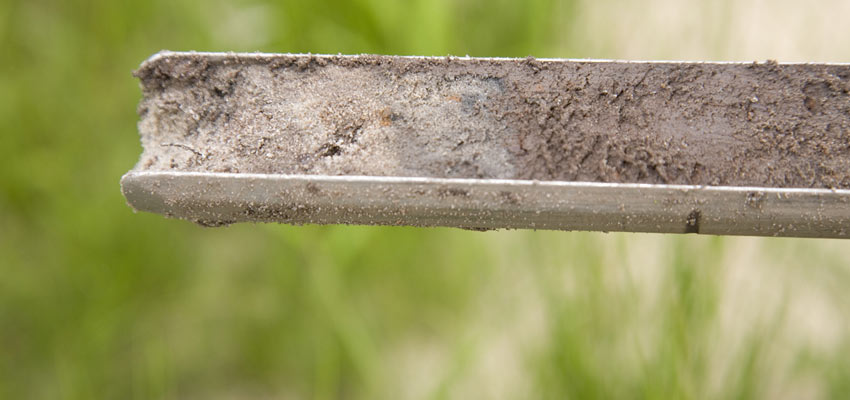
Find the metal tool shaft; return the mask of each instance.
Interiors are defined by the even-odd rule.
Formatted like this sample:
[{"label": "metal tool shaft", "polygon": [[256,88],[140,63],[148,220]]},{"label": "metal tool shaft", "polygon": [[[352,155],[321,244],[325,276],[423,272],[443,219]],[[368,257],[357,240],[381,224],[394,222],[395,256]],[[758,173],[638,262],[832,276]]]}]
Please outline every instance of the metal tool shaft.
[{"label": "metal tool shaft", "polygon": [[297,55],[163,52],[146,61],[136,73],[143,88],[139,125],[144,151],[138,165],[122,179],[123,193],[134,208],[212,225],[249,221],[297,223],[449,226],[473,229],[518,228],[820,237],[848,237],[850,220],[850,65],[828,64],[632,62],[613,61]]}]

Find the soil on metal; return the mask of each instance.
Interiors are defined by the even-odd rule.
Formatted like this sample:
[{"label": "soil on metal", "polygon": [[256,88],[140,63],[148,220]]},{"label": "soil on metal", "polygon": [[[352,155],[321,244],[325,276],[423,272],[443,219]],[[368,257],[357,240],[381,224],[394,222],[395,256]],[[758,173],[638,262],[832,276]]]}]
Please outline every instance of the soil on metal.
[{"label": "soil on metal", "polygon": [[162,53],[145,62],[135,74],[141,80],[144,97],[139,106],[141,136],[144,150],[136,170],[213,172],[489,178],[606,182],[850,189],[850,65],[776,64],[662,63],[397,57]]}]

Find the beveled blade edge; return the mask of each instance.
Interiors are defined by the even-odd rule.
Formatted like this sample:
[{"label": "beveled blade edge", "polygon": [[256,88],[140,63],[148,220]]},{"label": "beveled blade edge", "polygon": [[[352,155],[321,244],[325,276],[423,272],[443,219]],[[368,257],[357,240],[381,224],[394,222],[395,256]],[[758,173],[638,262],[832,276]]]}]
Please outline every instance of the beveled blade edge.
[{"label": "beveled blade edge", "polygon": [[405,177],[244,174],[172,172],[145,172],[127,173],[121,180],[123,194],[134,209],[214,226],[240,222],[275,222],[295,224],[334,224],[440,226],[474,229],[531,229],[609,231],[838,238],[850,237],[850,190],[633,184],[482,179],[453,179]]}]

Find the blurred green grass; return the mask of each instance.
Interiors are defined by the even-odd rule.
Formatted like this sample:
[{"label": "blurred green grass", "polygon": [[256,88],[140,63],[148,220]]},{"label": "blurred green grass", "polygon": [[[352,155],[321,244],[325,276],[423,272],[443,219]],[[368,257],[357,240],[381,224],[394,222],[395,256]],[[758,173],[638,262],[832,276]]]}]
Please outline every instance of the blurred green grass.
[{"label": "blurred green grass", "polygon": [[[576,28],[588,25],[588,3],[564,1],[333,0],[306,2],[155,0],[143,2],[33,0],[0,2],[0,398],[434,398],[487,397],[604,398],[611,397],[680,398],[841,397],[850,391],[850,345],[847,315],[850,253],[844,241],[829,241],[516,231],[479,233],[447,229],[246,225],[211,230],[149,214],[135,214],[124,204],[117,179],[134,165],[140,151],[134,113],[141,92],[129,72],[157,50],[244,51],[546,57],[619,57],[616,46],[590,48]],[[611,26],[600,26],[584,33],[599,39]],[[646,42],[647,58],[660,55]],[[722,57],[721,50],[704,57]]]}]

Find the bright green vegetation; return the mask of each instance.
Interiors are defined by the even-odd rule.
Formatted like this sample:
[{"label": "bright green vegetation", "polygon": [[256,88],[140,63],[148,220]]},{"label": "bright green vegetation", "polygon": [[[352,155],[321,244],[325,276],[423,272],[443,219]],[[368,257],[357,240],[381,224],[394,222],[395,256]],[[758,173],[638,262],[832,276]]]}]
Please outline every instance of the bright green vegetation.
[{"label": "bright green vegetation", "polygon": [[[211,230],[154,215],[132,213],[119,193],[118,178],[133,165],[141,151],[135,126],[139,88],[129,72],[159,49],[498,56],[579,57],[626,57],[612,45],[588,54],[584,38],[572,28],[595,2],[574,5],[556,1],[340,0],[268,4],[244,1],[14,1],[0,2],[0,398],[58,399],[240,398],[707,398],[846,397],[850,386],[850,242],[839,241],[517,231],[481,233],[447,229],[246,225]],[[648,57],[678,58],[674,48],[666,54],[639,40]],[[710,40],[703,58],[720,58],[726,53]],[[604,36],[618,25],[612,20],[587,33]],[[704,21],[717,33],[716,20]]]}]

